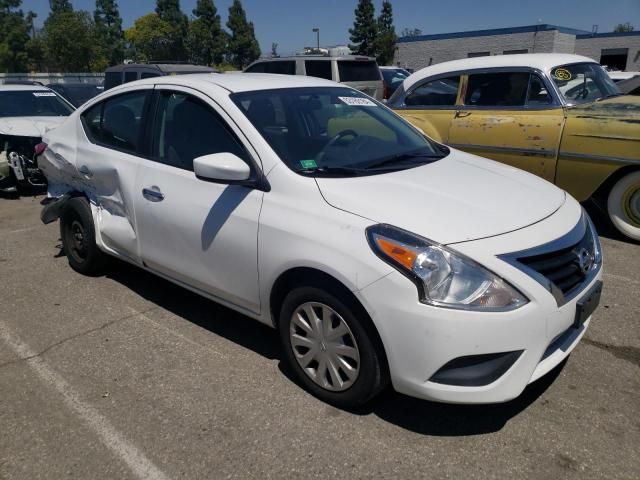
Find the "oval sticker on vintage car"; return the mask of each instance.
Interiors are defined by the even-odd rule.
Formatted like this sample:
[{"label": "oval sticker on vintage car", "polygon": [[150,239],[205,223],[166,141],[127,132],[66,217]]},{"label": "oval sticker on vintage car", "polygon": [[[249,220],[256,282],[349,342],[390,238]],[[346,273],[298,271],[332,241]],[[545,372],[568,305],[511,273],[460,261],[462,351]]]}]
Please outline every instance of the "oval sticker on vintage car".
[{"label": "oval sticker on vintage car", "polygon": [[568,70],[564,68],[556,68],[552,74],[555,78],[561,80],[566,81],[571,80],[572,76],[571,72]]}]

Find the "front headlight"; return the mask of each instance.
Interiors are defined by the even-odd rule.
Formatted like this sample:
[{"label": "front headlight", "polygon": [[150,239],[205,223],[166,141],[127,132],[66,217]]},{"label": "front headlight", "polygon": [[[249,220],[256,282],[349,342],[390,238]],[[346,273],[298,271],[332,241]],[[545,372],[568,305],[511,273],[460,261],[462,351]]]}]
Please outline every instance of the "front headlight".
[{"label": "front headlight", "polygon": [[377,255],[412,280],[418,288],[421,302],[436,306],[463,309],[470,309],[486,311],[514,310],[529,302],[523,295],[501,278],[467,257],[448,248],[392,226],[380,224],[367,228],[367,235],[370,246]]}]

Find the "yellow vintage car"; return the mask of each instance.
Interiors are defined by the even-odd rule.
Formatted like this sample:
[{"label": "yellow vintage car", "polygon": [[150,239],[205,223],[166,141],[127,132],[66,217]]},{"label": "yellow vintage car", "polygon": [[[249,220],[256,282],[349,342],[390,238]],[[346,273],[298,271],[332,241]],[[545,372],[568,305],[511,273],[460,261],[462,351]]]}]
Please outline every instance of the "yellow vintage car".
[{"label": "yellow vintage car", "polygon": [[425,68],[408,77],[387,104],[429,136],[450,146],[521,168],[542,177],[564,189],[581,202],[593,198],[605,207],[613,224],[622,234],[636,241],[640,241],[640,97],[623,96],[601,66],[589,58],[566,54],[520,54],[463,59],[439,64]]}]

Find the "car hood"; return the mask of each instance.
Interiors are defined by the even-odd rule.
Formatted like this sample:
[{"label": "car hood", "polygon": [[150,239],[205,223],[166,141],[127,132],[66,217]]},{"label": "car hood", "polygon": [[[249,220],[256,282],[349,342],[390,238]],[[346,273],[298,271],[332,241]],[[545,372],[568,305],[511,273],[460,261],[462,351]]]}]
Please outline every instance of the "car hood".
[{"label": "car hood", "polygon": [[321,193],[327,202],[334,207],[369,219],[375,222],[390,224],[443,244],[455,243],[489,237],[520,229],[546,218],[560,208],[566,199],[565,193],[550,183],[521,170],[479,157],[451,149],[451,153],[444,159],[423,166],[385,174],[344,178],[316,178]]},{"label": "car hood", "polygon": [[58,116],[56,117],[4,117],[0,118],[0,134],[9,135],[31,137],[41,137],[46,131],[56,127],[69,117]]},{"label": "car hood", "polygon": [[623,95],[583,105],[574,106],[567,109],[567,115],[572,117],[583,118],[620,120],[633,120],[640,122],[640,96]]}]

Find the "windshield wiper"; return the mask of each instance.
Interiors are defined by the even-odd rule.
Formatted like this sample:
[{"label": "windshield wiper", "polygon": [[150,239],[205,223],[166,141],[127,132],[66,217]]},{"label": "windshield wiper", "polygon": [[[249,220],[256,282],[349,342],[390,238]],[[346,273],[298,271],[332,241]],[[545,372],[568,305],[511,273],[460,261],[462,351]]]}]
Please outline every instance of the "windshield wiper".
[{"label": "windshield wiper", "polygon": [[306,169],[298,170],[298,172],[306,174],[321,173],[334,174],[338,174],[359,175],[368,172],[364,169],[356,168],[352,167],[340,166],[323,166],[310,169]]},{"label": "windshield wiper", "polygon": [[447,155],[442,154],[424,153],[413,153],[405,153],[389,157],[382,160],[369,165],[366,168],[366,170],[377,169],[386,165],[397,163],[401,163],[406,160],[417,159],[425,159],[429,160],[431,161],[422,163],[429,163],[443,158]]}]

